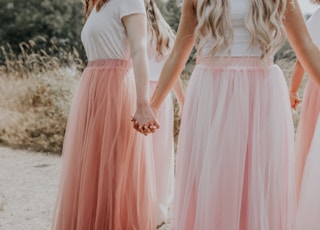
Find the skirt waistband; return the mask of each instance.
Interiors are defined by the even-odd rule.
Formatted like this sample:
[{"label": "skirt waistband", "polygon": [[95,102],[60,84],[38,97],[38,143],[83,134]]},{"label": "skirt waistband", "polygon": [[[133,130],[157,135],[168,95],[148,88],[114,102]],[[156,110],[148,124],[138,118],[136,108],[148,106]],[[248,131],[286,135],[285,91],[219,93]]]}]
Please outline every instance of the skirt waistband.
[{"label": "skirt waistband", "polygon": [[263,60],[259,57],[213,57],[208,58],[198,57],[196,63],[198,65],[200,65],[212,68],[241,68],[260,67],[264,68],[273,65],[273,58],[269,58],[265,60]]},{"label": "skirt waistband", "polygon": [[100,59],[102,60],[98,60],[90,61],[88,62],[87,67],[116,67],[131,68],[132,66],[132,61],[130,60],[112,59]]}]

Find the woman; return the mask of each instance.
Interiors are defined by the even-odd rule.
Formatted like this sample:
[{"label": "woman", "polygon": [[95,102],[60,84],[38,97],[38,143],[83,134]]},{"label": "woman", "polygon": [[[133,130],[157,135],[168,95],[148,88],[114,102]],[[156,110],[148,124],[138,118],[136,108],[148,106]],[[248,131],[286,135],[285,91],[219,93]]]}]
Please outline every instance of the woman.
[{"label": "woman", "polygon": [[[173,130],[173,120],[174,116],[173,109],[173,103],[171,95],[168,95],[159,110],[157,116],[158,121],[161,125],[160,129],[152,135],[152,142],[154,157],[155,179],[158,206],[157,204],[158,213],[157,226],[160,227],[167,221],[169,213],[169,207],[173,199],[174,167],[174,153]],[[149,33],[149,43],[148,47],[149,67],[150,73],[149,77],[150,81],[150,93],[153,93],[154,90],[158,81],[161,69],[172,47],[175,36],[172,30],[161,14],[161,12],[153,1],[150,1],[149,7],[147,7],[147,14],[155,17],[150,17]],[[179,79],[174,86],[174,90],[180,109],[182,109],[184,97]]]},{"label": "woman", "polygon": [[200,229],[243,230],[253,229],[266,230],[290,230],[294,228],[296,205],[294,178],[293,139],[293,127],[287,87],[281,69],[272,63],[273,55],[284,41],[284,25],[291,44],[304,67],[320,83],[320,67],[316,60],[320,60],[320,53],[308,34],[297,0],[277,0],[273,1],[255,0],[184,0],[181,21],[173,49],[162,70],[157,88],[152,99],[152,106],[156,111],[183,68],[195,41],[197,46],[198,60],[187,89],[178,144],[174,215],[174,228],[178,230]]},{"label": "woman", "polygon": [[91,11],[82,31],[81,36],[89,62],[82,76],[77,94],[72,105],[67,127],[63,150],[63,157],[62,176],[53,225],[53,229],[61,230],[96,229],[124,230],[133,229],[156,229],[156,194],[154,182],[152,146],[148,148],[146,137],[133,131],[130,124],[131,115],[135,112],[135,116],[142,123],[147,125],[140,128],[151,132],[160,127],[149,104],[147,45],[147,20],[144,0],[98,0],[96,1],[86,1],[86,12]]},{"label": "woman", "polygon": [[[295,140],[296,170],[296,174],[297,194],[299,198],[299,196],[301,185],[301,181],[303,176],[304,168],[306,160],[310,147],[320,110],[320,91],[318,86],[312,79],[308,79],[306,84],[300,116],[299,123]],[[297,60],[293,73],[292,78],[290,89],[290,93],[291,107],[295,109],[300,102],[297,92],[304,74],[304,70],[299,60]],[[320,20],[320,8],[307,21],[308,30],[312,38],[317,45],[320,46],[320,28],[319,24]],[[320,0],[313,0],[312,3],[320,4]]]},{"label": "woman", "polygon": [[[155,178],[158,206],[158,217],[157,226],[160,227],[167,221],[169,214],[169,207],[173,200],[174,168],[174,160],[173,121],[174,117],[172,96],[168,95],[158,111],[157,118],[162,127],[152,135],[152,139],[154,158]],[[150,84],[150,93],[152,94],[158,81],[161,69],[172,47],[175,37],[173,31],[163,17],[160,11],[152,0],[147,11],[148,15],[154,15],[155,17],[150,19],[152,25],[149,25],[149,42],[148,51],[150,75],[149,74]],[[174,86],[174,90],[180,109],[182,108],[184,98],[179,79]]]}]

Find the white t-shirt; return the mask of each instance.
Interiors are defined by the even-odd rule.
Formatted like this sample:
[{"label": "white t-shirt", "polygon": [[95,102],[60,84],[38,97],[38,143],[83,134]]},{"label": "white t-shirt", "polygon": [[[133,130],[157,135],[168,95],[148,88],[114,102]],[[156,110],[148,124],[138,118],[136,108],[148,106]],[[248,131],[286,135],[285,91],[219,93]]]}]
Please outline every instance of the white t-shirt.
[{"label": "white t-shirt", "polygon": [[81,34],[81,38],[89,61],[105,59],[114,59],[129,60],[131,56],[128,41],[128,39],[125,28],[122,22],[123,17],[134,14],[146,14],[145,6],[143,0],[109,0],[97,13],[96,9],[93,9],[88,18],[84,26]]},{"label": "white t-shirt", "polygon": [[308,30],[312,38],[316,45],[320,47],[320,8],[308,19],[307,24]]},{"label": "white t-shirt", "polygon": [[[160,76],[160,74],[164,64],[168,57],[171,49],[169,49],[168,52],[160,56],[156,50],[156,45],[155,41],[151,41],[150,37],[149,40],[148,51],[149,65],[149,72],[150,70],[149,76],[149,80],[152,81],[158,81]],[[172,48],[172,47],[174,43],[174,39],[171,39],[169,43],[169,47]]]}]

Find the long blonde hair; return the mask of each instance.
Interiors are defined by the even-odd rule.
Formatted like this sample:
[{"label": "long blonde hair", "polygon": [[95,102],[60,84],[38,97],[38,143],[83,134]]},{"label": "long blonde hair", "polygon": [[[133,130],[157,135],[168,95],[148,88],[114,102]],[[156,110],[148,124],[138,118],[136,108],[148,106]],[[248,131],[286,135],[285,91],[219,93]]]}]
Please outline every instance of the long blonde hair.
[{"label": "long blonde hair", "polygon": [[156,50],[159,55],[162,55],[166,53],[170,50],[170,41],[172,41],[173,40],[175,35],[173,31],[169,25],[165,20],[162,15],[154,0],[145,0],[146,10],[148,21],[148,27],[149,32],[148,32],[151,36],[151,42],[155,42],[156,46]]},{"label": "long blonde hair", "polygon": [[[285,40],[285,33],[282,21],[286,8],[287,0],[251,0],[250,9],[245,19],[245,24],[250,34],[251,38],[249,49],[253,47],[256,43],[260,44],[262,52],[261,58],[267,57],[273,54],[278,50]],[[230,46],[233,40],[233,32],[230,15],[230,0],[198,0],[197,7],[197,14],[198,24],[196,28],[195,35],[197,42],[198,55],[202,51],[205,45],[209,41],[213,41],[210,52],[212,56],[219,51],[224,50],[230,51],[231,47]]]}]

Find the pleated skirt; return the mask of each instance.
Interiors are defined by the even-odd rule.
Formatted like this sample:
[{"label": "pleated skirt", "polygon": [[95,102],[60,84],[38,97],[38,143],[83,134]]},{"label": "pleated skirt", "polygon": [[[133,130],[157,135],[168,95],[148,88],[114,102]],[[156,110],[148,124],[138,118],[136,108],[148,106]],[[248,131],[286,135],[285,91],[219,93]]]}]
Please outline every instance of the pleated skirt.
[{"label": "pleated skirt", "polygon": [[294,131],[287,86],[282,72],[279,67],[270,62],[266,63],[257,58],[215,58],[199,60],[193,72],[187,89],[178,144],[174,212],[174,230],[293,230],[296,216],[296,201],[294,171],[293,141]]},{"label": "pleated skirt", "polygon": [[299,202],[298,209],[297,226],[297,230],[320,230],[320,220],[319,216],[320,212],[320,120],[319,118],[317,123],[308,154],[307,153],[301,185]]},{"label": "pleated skirt", "polygon": [[301,181],[303,176],[304,168],[306,161],[310,148],[318,118],[320,113],[320,89],[312,79],[309,79],[306,85],[303,98],[301,111],[300,116],[299,123],[295,140],[296,169],[297,191],[299,197],[301,186]]},{"label": "pleated skirt", "polygon": [[74,99],[69,116],[63,149],[63,160],[61,180],[56,207],[54,213],[53,225],[52,229],[59,230],[130,230],[155,229],[156,223],[156,194],[154,180],[153,158],[151,142],[145,137],[134,130],[130,121],[136,104],[135,84],[131,62],[122,60],[100,60],[90,62],[82,75],[78,91]]},{"label": "pleated skirt", "polygon": [[[158,219],[157,223],[159,225],[168,220],[169,216],[169,208],[173,200],[174,182],[174,148],[173,129],[174,121],[173,103],[172,96],[168,95],[162,104],[157,113],[157,117],[160,124],[160,128],[152,135],[153,146],[154,160],[155,175],[156,181],[155,179],[157,193],[158,209]],[[152,80],[150,83],[150,93],[152,94],[156,88],[157,82]]]}]

